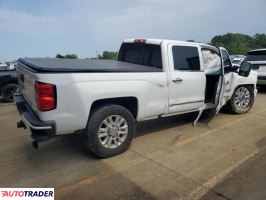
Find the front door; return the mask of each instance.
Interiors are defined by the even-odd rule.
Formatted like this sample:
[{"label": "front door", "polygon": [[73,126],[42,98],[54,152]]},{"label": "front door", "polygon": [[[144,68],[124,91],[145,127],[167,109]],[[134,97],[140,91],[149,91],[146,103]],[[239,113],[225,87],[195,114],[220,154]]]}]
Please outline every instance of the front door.
[{"label": "front door", "polygon": [[237,74],[231,72],[227,73],[226,74],[224,68],[231,68],[232,66],[231,60],[229,55],[226,49],[222,47],[219,48],[219,49],[222,60],[222,78],[220,94],[218,102],[216,109],[216,113],[217,115],[220,110],[226,103],[229,100],[231,92],[233,88],[234,80],[236,80],[236,78]]},{"label": "front door", "polygon": [[172,43],[168,45],[169,60],[170,78],[169,88],[170,86],[169,105],[169,113],[178,113],[194,111],[199,110],[204,104],[204,96],[206,81],[205,73],[201,67],[201,63],[199,53],[199,48],[195,45],[182,45]]}]

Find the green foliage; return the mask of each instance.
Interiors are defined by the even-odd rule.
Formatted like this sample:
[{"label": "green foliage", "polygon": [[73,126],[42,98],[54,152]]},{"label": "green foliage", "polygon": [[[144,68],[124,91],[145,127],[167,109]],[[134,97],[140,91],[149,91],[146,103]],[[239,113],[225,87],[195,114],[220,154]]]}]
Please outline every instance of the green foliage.
[{"label": "green foliage", "polygon": [[240,54],[244,55],[245,54],[249,51],[253,49],[264,48],[266,48],[266,35],[264,34],[256,34],[252,37],[248,35],[237,33],[229,33],[222,35],[218,35],[212,38],[211,43],[213,45],[217,47],[224,47],[228,50],[230,54]]},{"label": "green foliage", "polygon": [[117,52],[107,51],[103,51],[102,55],[98,54],[98,59],[103,59],[116,60],[117,56]]},{"label": "green foliage", "polygon": [[264,34],[255,34],[253,37],[254,46],[258,48],[266,48],[266,35]]},{"label": "green foliage", "polygon": [[77,59],[79,57],[75,54],[67,54],[66,53],[65,58],[70,59]]},{"label": "green foliage", "polygon": [[63,59],[65,57],[63,55],[59,54],[58,55],[57,53],[56,58],[60,58]]},{"label": "green foliage", "polygon": [[65,56],[60,54],[58,54],[57,53],[56,58],[65,59],[76,59],[79,57],[75,54],[66,54]]}]

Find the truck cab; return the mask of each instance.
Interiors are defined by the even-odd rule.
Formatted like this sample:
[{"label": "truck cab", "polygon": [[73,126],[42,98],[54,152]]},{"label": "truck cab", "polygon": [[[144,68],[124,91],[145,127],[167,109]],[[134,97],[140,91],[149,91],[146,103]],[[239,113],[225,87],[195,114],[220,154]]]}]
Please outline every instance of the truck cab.
[{"label": "truck cab", "polygon": [[[119,61],[134,63],[159,68],[166,73],[166,80],[165,84],[157,83],[167,87],[169,92],[168,102],[163,115],[169,115],[207,109],[215,109],[216,115],[222,107],[228,102],[237,86],[241,85],[245,85],[252,88],[252,93],[256,94],[256,72],[252,71],[249,76],[249,73],[244,76],[238,73],[232,64],[229,54],[226,49],[221,47],[218,49],[210,45],[188,42],[171,40],[141,39],[130,39],[124,41],[120,49],[118,56]],[[242,113],[247,111],[246,103],[242,107],[239,105],[239,109],[235,108],[235,112]]]}]

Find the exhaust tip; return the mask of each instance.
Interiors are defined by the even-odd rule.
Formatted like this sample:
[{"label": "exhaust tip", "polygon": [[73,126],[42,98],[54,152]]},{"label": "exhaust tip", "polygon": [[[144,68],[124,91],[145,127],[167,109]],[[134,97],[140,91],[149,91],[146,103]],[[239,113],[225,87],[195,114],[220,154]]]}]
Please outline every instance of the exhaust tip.
[{"label": "exhaust tip", "polygon": [[32,144],[34,149],[38,149],[38,142],[37,141],[33,141]]}]

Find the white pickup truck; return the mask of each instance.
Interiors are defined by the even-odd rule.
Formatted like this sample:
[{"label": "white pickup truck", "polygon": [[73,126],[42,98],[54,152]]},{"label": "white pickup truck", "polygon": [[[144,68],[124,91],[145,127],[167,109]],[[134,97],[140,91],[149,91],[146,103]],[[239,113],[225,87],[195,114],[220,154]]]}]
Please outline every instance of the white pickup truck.
[{"label": "white pickup truck", "polygon": [[224,48],[218,49],[212,46],[204,44],[170,40],[148,39],[127,39],[122,44],[118,56],[117,61],[89,59],[76,59],[30,58],[19,59],[17,68],[20,93],[15,94],[14,98],[21,120],[16,126],[30,129],[35,143],[59,135],[75,133],[83,133],[85,143],[90,150],[100,157],[108,157],[119,154],[127,150],[134,136],[136,122],[151,119],[192,112],[199,112],[196,122],[203,110],[208,109],[217,114],[225,104],[232,113],[247,113],[252,106],[256,92],[257,73],[251,70],[251,64],[243,62],[238,72],[232,67],[229,55]]}]

